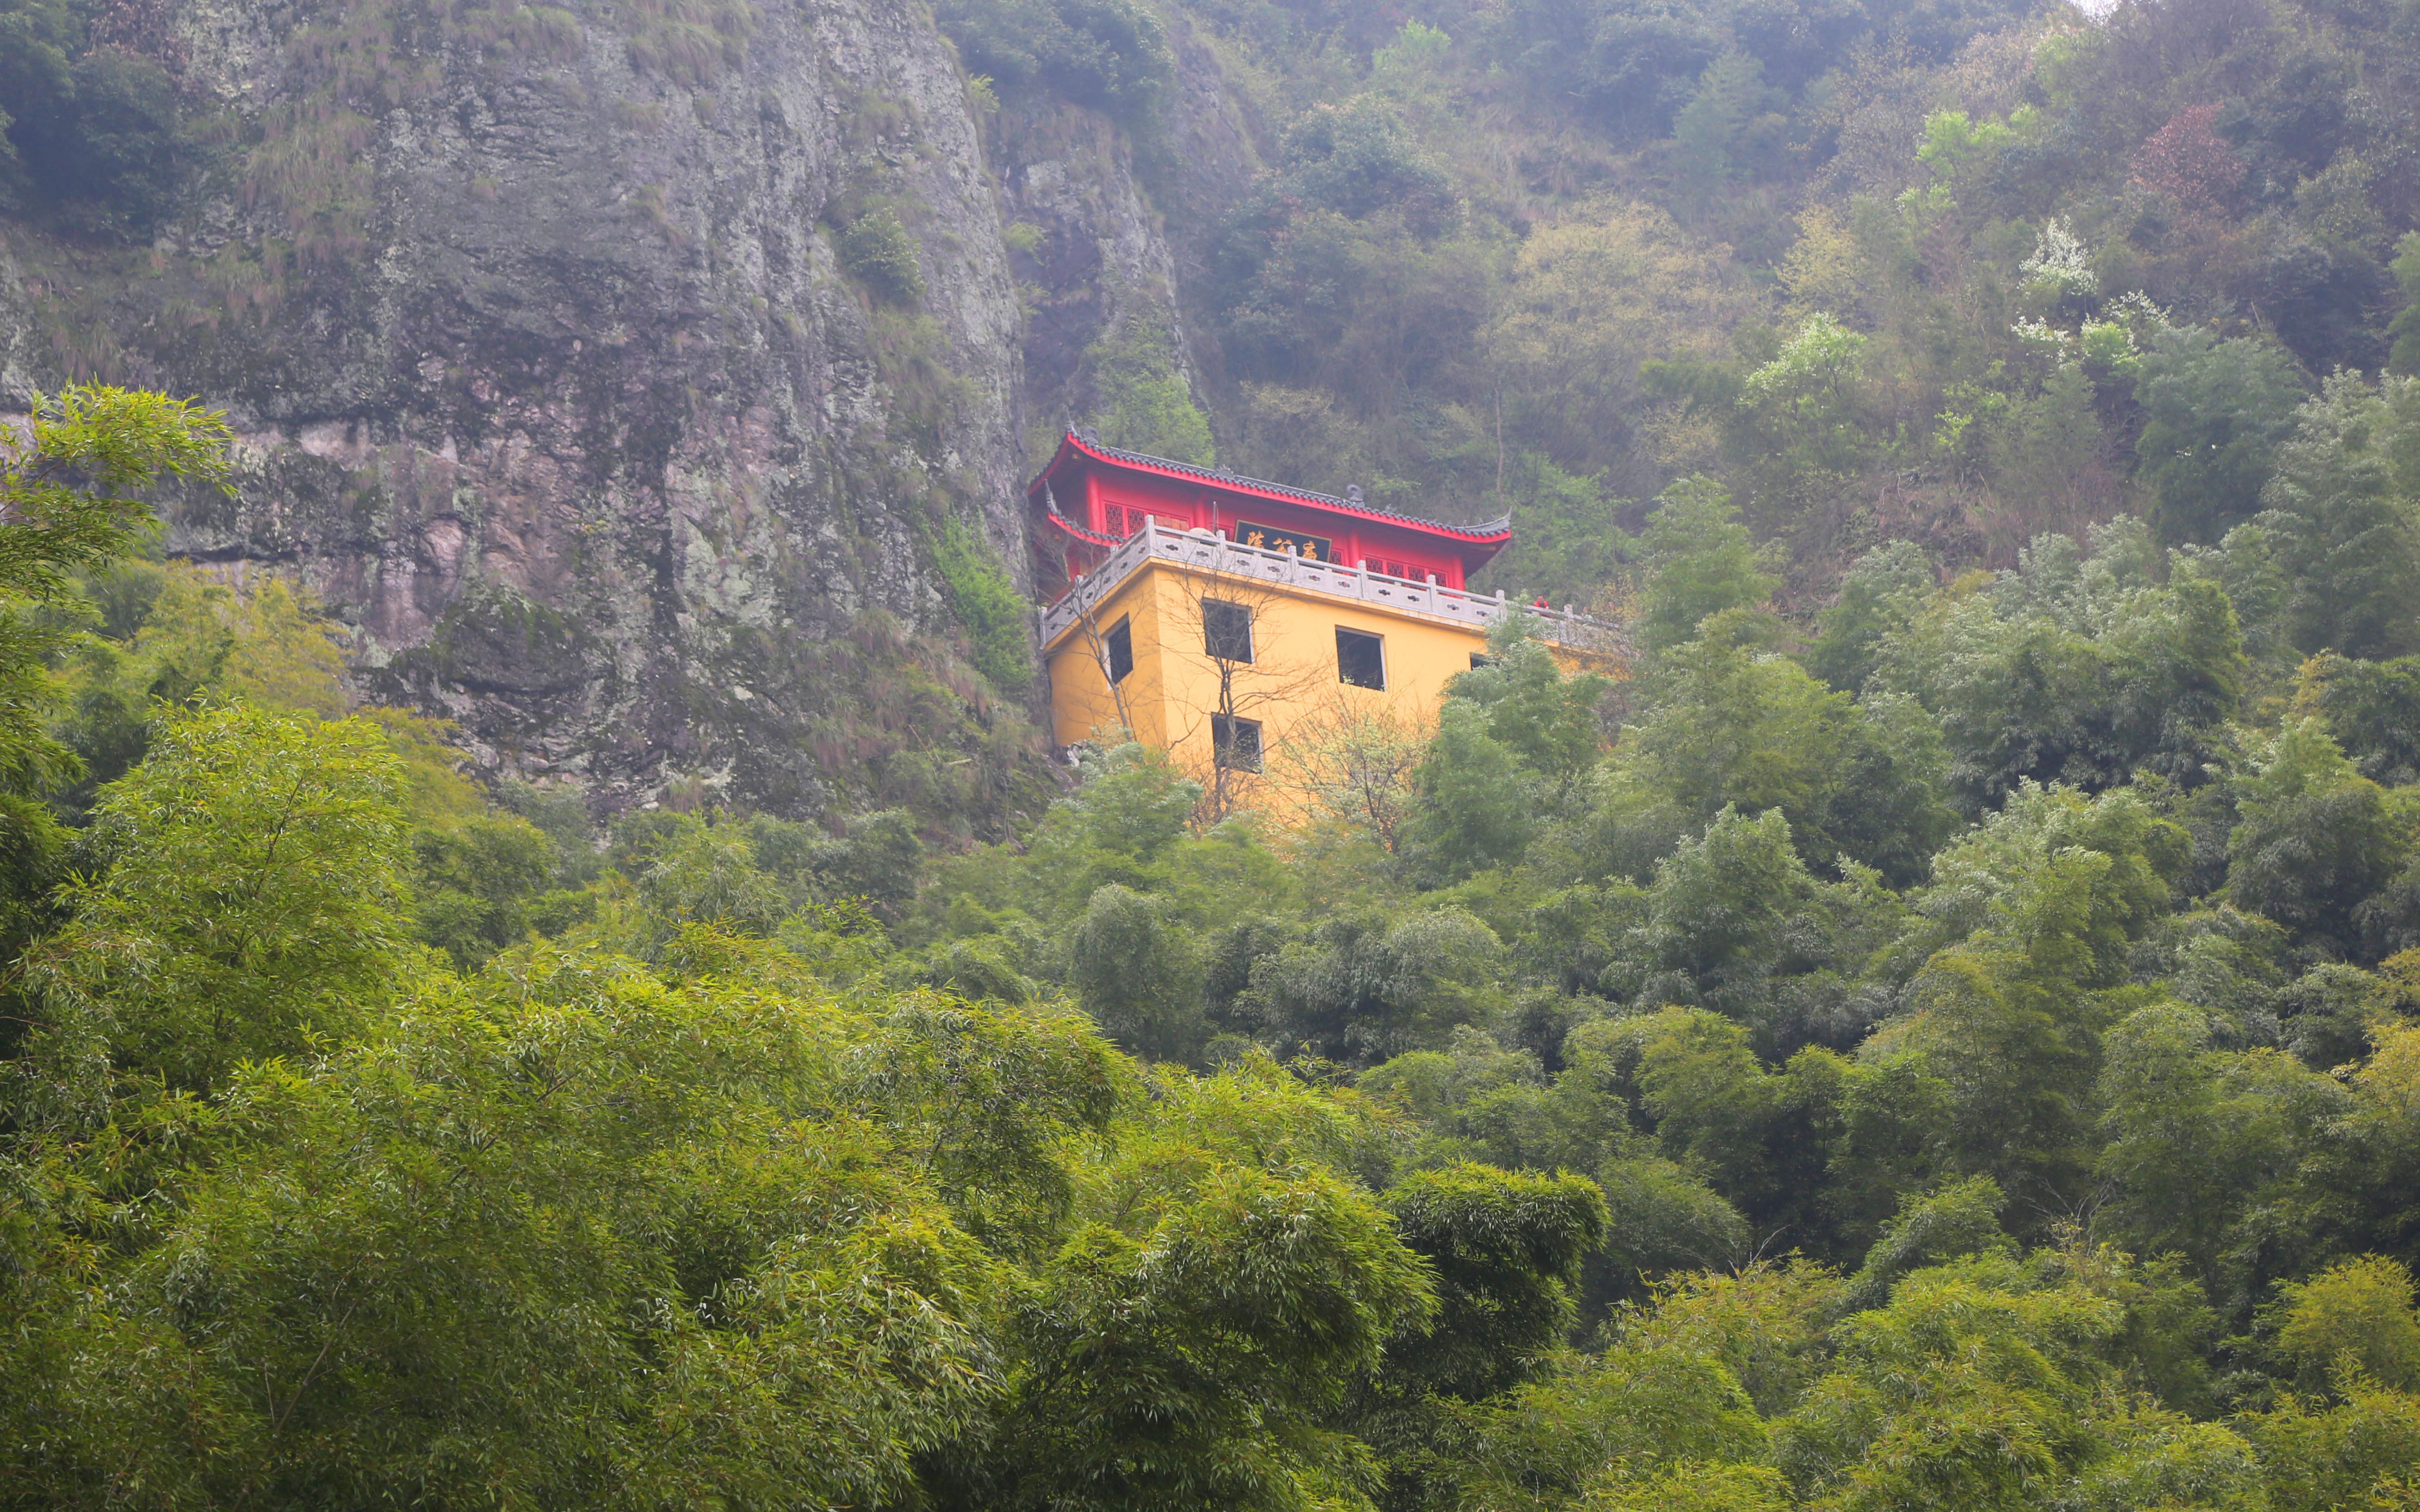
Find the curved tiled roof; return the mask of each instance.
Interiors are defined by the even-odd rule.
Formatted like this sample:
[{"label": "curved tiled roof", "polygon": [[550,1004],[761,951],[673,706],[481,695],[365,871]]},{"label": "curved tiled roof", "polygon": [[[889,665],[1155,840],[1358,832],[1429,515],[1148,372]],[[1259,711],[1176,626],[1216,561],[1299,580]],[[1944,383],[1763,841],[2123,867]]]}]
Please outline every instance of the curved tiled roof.
[{"label": "curved tiled roof", "polygon": [[1052,524],[1073,537],[1094,545],[1113,548],[1123,543],[1118,537],[1095,531],[1064,516],[1058,507],[1054,497],[1046,486],[1045,495],[1047,506],[1047,517]]},{"label": "curved tiled roof", "polygon": [[1370,520],[1401,527],[1466,544],[1501,548],[1512,536],[1510,516],[1477,526],[1453,525],[1396,513],[1360,501],[1104,445],[1069,430],[1054,456],[1026,490],[1029,497],[1045,486],[1072,456],[1079,455],[1167,477],[1203,483],[1219,488],[1283,502],[1304,503]]}]

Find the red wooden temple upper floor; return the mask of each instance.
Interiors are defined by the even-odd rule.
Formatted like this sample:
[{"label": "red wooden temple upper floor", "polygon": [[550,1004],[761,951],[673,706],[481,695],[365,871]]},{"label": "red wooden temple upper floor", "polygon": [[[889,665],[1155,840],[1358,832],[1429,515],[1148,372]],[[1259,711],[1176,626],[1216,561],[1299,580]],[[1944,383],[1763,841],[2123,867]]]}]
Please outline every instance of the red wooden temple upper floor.
[{"label": "red wooden temple upper floor", "polygon": [[1045,596],[1054,600],[1148,519],[1165,528],[1211,530],[1241,545],[1293,552],[1304,558],[1457,589],[1512,539],[1508,519],[1466,527],[1419,519],[1365,503],[1356,488],[1342,498],[1109,447],[1072,431],[1027,490],[1038,552],[1036,580]]}]

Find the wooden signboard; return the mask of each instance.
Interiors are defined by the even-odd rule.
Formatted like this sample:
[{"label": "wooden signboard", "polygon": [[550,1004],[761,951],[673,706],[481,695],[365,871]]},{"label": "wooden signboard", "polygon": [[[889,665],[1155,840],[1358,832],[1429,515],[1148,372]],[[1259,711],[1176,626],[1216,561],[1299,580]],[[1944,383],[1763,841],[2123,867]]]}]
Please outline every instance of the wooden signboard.
[{"label": "wooden signboard", "polygon": [[1310,561],[1334,563],[1336,557],[1333,540],[1296,531],[1284,530],[1238,520],[1230,530],[1230,538],[1237,544],[1262,549],[1291,552]]}]

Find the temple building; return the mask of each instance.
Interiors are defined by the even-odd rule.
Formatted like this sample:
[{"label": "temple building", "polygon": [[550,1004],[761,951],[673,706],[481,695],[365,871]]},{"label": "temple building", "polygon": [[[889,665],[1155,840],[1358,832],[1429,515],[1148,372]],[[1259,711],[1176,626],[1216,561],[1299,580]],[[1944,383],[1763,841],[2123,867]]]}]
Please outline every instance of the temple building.
[{"label": "temple building", "polygon": [[[1508,519],[1466,527],[1417,518],[1368,504],[1356,487],[1341,498],[1106,446],[1087,434],[1070,432],[1027,491],[1033,517],[1041,641],[1057,744],[1130,735],[1171,751],[1182,766],[1206,777],[1217,767],[1257,773],[1278,759],[1290,737],[1379,709],[1408,725],[1432,722],[1448,680],[1484,657],[1488,627],[1519,606],[1466,590],[1468,579],[1512,539]],[[1605,666],[1621,658],[1619,630],[1562,608],[1528,606],[1544,640],[1567,664]]]}]

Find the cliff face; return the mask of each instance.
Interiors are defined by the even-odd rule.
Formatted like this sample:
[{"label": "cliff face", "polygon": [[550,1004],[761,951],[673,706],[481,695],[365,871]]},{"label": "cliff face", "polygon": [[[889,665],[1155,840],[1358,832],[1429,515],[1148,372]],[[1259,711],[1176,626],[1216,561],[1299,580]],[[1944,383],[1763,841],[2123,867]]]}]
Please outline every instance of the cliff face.
[{"label": "cliff face", "polygon": [[[1012,226],[1012,269],[1025,292],[1024,404],[1029,455],[1053,445],[1067,424],[1115,409],[1105,388],[1155,370],[1198,392],[1202,353],[1189,337],[1187,299],[1206,281],[1210,239],[1226,209],[1248,190],[1259,166],[1249,130],[1209,49],[1194,38],[1186,16],[1171,16],[1174,88],[1155,131],[1141,144],[1096,112],[1059,102],[1011,110],[993,133],[994,160]],[[1111,437],[1147,450],[1169,443],[1165,436]],[[1156,347],[1140,365],[1133,360],[1140,347]],[[1138,158],[1152,165],[1148,187]]]},{"label": "cliff face", "polygon": [[177,510],[169,548],[234,575],[271,569],[303,579],[350,627],[364,683],[459,720],[484,764],[527,778],[575,778],[615,805],[683,792],[796,813],[898,801],[970,813],[1009,801],[1025,687],[989,690],[969,671],[962,600],[985,566],[1024,584],[1028,553],[1016,496],[1028,433],[1068,417],[1067,384],[1086,347],[1137,307],[1163,311],[1183,350],[1173,258],[1116,130],[1089,111],[1020,116],[1011,142],[971,100],[952,49],[913,0],[427,8],[410,0],[203,0],[176,11],[182,69],[233,141],[148,250],[98,252],[12,225],[0,251],[0,399],[73,375],[158,385],[228,408],[247,443],[240,497]]},{"label": "cliff face", "polygon": [[36,374],[41,363],[38,349],[39,330],[22,273],[6,242],[0,240],[0,411],[17,409],[36,384]]}]

